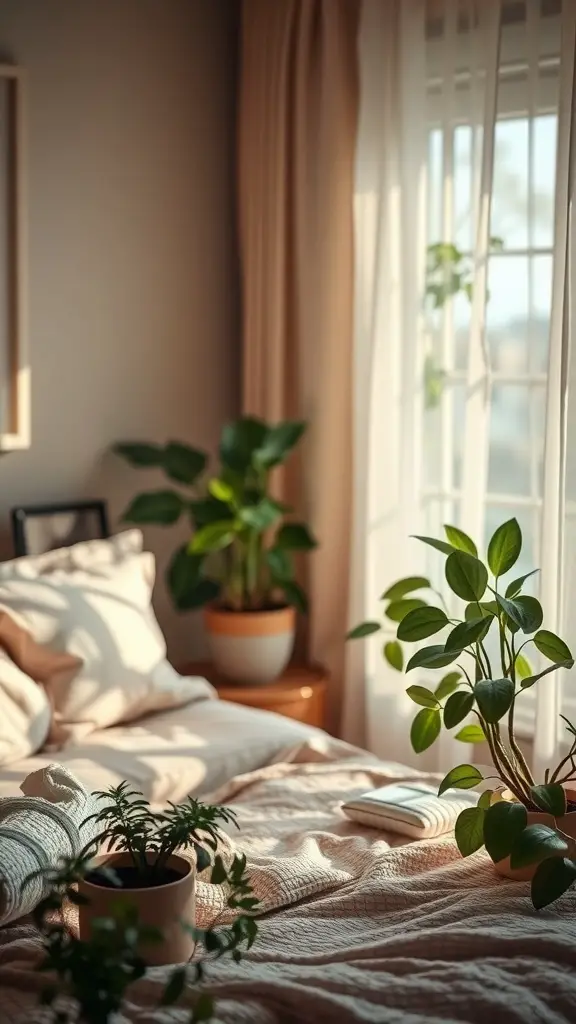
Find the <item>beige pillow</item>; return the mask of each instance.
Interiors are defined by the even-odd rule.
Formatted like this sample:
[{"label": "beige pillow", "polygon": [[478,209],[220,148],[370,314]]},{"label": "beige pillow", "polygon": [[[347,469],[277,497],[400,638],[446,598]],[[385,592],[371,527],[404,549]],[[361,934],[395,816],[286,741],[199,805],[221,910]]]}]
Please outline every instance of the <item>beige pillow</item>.
[{"label": "beige pillow", "polygon": [[29,631],[22,627],[10,613],[0,610],[0,646],[19,669],[37,683],[48,684],[54,680],[66,685],[82,665],[81,659],[65,652],[55,651],[49,647],[36,642]]},{"label": "beige pillow", "polygon": [[42,747],[49,732],[51,717],[50,703],[44,690],[19,668],[4,652],[0,650],[0,766],[4,766],[33,754]]},{"label": "beige pillow", "polygon": [[[67,571],[59,567],[38,572],[35,560],[21,559],[13,563],[13,576],[0,572],[0,610],[6,611],[40,643],[79,659],[83,663],[71,682],[63,676],[53,676],[45,682],[54,711],[49,743],[58,746],[78,740],[94,730],[134,719],[148,712],[177,706],[212,695],[204,681],[181,678],[166,660],[166,645],[151,608],[151,594],[154,581],[154,559],[150,553],[128,555],[117,561],[91,560],[91,569],[71,568]],[[73,554],[68,564],[73,566],[77,559]]]}]

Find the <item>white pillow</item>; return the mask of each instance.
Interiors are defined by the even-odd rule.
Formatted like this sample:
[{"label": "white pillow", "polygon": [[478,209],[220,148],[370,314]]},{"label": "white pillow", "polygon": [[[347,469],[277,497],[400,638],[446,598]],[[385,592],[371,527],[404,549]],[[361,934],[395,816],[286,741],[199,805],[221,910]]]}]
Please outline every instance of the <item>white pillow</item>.
[{"label": "white pillow", "polygon": [[0,765],[4,766],[35,753],[43,744],[49,732],[51,717],[51,709],[49,701],[43,688],[17,667],[4,652],[0,650]]},{"label": "white pillow", "polygon": [[[83,664],[73,679],[55,675],[45,683],[53,709],[50,744],[58,746],[77,741],[94,730],[135,719],[148,712],[179,706],[193,700],[212,696],[215,692],[204,680],[181,678],[166,660],[166,644],[151,608],[151,596],[154,579],[154,558],[150,553],[128,554],[119,560],[89,559],[90,569],[49,567],[42,561],[42,571],[38,572],[38,559],[20,559],[14,562],[12,576],[0,571],[0,610],[5,609],[40,643],[80,658]],[[71,548],[69,567],[85,559]]]},{"label": "white pillow", "polygon": [[36,575],[57,569],[69,571],[73,569],[97,570],[100,566],[118,564],[131,555],[141,553],[143,548],[143,533],[137,529],[132,529],[105,539],[96,539],[77,543],[71,546],[51,550],[38,555],[27,555],[0,564],[0,579],[11,578],[15,575]]}]

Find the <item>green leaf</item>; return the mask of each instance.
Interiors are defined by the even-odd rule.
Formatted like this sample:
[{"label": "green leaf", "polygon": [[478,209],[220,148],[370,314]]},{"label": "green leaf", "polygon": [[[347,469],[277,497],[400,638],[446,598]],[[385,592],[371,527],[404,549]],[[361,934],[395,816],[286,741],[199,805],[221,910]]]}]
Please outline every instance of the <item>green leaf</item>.
[{"label": "green leaf", "polygon": [[416,703],[424,707],[437,709],[439,705],[438,699],[435,696],[430,690],[421,686],[415,685],[410,687],[406,691],[407,695]]},{"label": "green leaf", "polygon": [[203,992],[198,995],[194,1004],[192,1017],[189,1024],[201,1024],[212,1019],[214,1011],[214,999],[208,992]]},{"label": "green leaf", "polygon": [[162,458],[164,450],[163,446],[156,444],[133,442],[127,442],[123,443],[119,443],[113,446],[114,453],[125,459],[129,464],[135,467],[158,467],[162,466]]},{"label": "green leaf", "polygon": [[272,575],[274,582],[280,582],[292,580],[293,574],[293,569],[292,560],[290,554],[284,550],[273,547],[266,551],[265,558]]},{"label": "green leaf", "polygon": [[478,802],[478,806],[486,811],[490,808],[491,804],[491,799],[493,794],[493,790],[485,790],[480,796]]},{"label": "green leaf", "polygon": [[552,783],[544,785],[536,785],[530,787],[530,794],[534,803],[540,809],[556,817],[560,817],[566,813],[567,802],[565,789],[558,783]]},{"label": "green leaf", "polygon": [[384,646],[383,653],[386,660],[394,669],[400,672],[402,671],[404,661],[403,650],[400,644],[396,640],[387,642]]},{"label": "green leaf", "polygon": [[572,660],[564,662],[560,662],[547,667],[547,668],[540,672],[524,678],[521,682],[521,689],[526,689],[532,686],[544,676],[557,670],[561,667],[571,668],[573,664]]},{"label": "green leaf", "polygon": [[496,602],[476,602],[474,601],[466,605],[464,618],[468,622],[475,620],[481,617],[490,620],[499,615],[499,609]]},{"label": "green leaf", "polygon": [[478,743],[483,742],[487,739],[481,726],[476,724],[470,724],[463,727],[455,736],[456,740],[467,743]]},{"label": "green leaf", "polygon": [[[234,489],[230,483],[220,478],[212,478],[208,484],[208,489],[210,493],[217,501],[228,505],[234,501],[235,495]],[[229,510],[227,509],[227,514],[229,514]]]},{"label": "green leaf", "polygon": [[425,606],[411,610],[400,622],[397,632],[398,639],[405,641],[418,641],[436,633],[446,626],[449,621],[444,611],[438,608]]},{"label": "green leaf", "polygon": [[516,656],[515,663],[515,674],[517,679],[524,680],[529,678],[533,673],[533,669],[528,659],[521,653]]},{"label": "green leaf", "polygon": [[461,652],[466,648],[485,637],[489,630],[492,618],[483,617],[460,623],[450,633],[446,641],[445,650]]},{"label": "green leaf", "polygon": [[157,491],[139,495],[132,502],[122,517],[124,521],[143,525],[149,524],[154,525],[172,525],[178,520],[185,506],[184,501],[180,495],[173,491]]},{"label": "green leaf", "polygon": [[504,611],[508,621],[508,627],[514,632],[521,628],[524,632],[530,632],[529,627],[531,620],[524,607],[520,602],[522,598],[510,599],[505,599],[500,595],[496,595],[496,601],[501,610]]},{"label": "green leaf", "polygon": [[444,676],[434,691],[436,697],[440,700],[451,695],[452,693],[456,691],[462,679],[462,676],[460,672],[455,671],[449,673]]},{"label": "green leaf", "polygon": [[382,600],[396,601],[402,599],[406,594],[411,593],[416,590],[430,588],[430,582],[427,578],[420,576],[413,576],[404,578],[395,582],[382,594]]},{"label": "green leaf", "polygon": [[417,598],[407,598],[391,602],[385,609],[385,614],[391,621],[400,622],[412,611],[418,609],[428,607],[427,603],[421,599]]},{"label": "green leaf", "polygon": [[202,846],[198,843],[194,843],[193,846],[196,858],[196,869],[198,873],[200,873],[210,866],[212,862],[209,852]]},{"label": "green leaf", "polygon": [[474,693],[481,715],[490,724],[498,722],[508,711],[514,698],[514,683],[506,677],[493,680],[484,679],[475,684]]},{"label": "green leaf", "polygon": [[285,523],[280,529],[276,535],[275,542],[275,546],[285,550],[304,551],[308,551],[313,549],[317,546],[317,542],[308,529],[306,525],[299,523]]},{"label": "green leaf", "polygon": [[289,453],[300,439],[306,428],[305,422],[286,421],[269,428],[262,442],[254,454],[254,464],[266,468],[270,468],[283,462]]},{"label": "green leaf", "polygon": [[468,535],[458,528],[450,525],[445,524],[444,527],[448,542],[452,545],[452,547],[465,552],[475,557],[479,555],[474,541]]},{"label": "green leaf", "polygon": [[234,520],[226,520],[218,522],[214,522],[203,527],[195,533],[189,545],[189,550],[191,554],[205,554],[209,552],[219,551],[229,546],[233,542],[236,533]]},{"label": "green leaf", "polygon": [[220,456],[223,464],[230,469],[243,474],[252,466],[254,453],[262,444],[268,432],[268,428],[264,422],[253,417],[245,417],[232,423],[225,425],[222,432],[220,444]]},{"label": "green leaf", "polygon": [[438,791],[439,797],[450,788],[469,789],[483,781],[483,776],[476,766],[467,764],[457,766],[449,771],[440,784]]},{"label": "green leaf", "polygon": [[165,447],[162,458],[162,465],[167,475],[173,480],[191,486],[203,472],[207,464],[207,457],[206,453],[179,442],[171,441]]},{"label": "green leaf", "polygon": [[434,548],[444,554],[449,555],[456,549],[450,544],[441,540],[424,536],[414,535],[413,539],[417,539],[422,542]]},{"label": "green leaf", "polygon": [[456,595],[466,601],[479,601],[485,592],[488,580],[488,572],[483,563],[473,556],[461,551],[454,551],[447,559],[445,567],[446,579],[450,587]]},{"label": "green leaf", "polygon": [[168,1006],[174,1004],[181,996],[185,986],[187,978],[186,968],[180,966],[172,972],[162,994],[160,1002],[160,1006]]},{"label": "green leaf", "polygon": [[561,663],[567,667],[573,667],[573,659],[570,651],[567,645],[555,634],[547,630],[540,630],[533,638],[535,644],[538,650],[549,660],[557,664]]},{"label": "green leaf", "polygon": [[516,841],[527,825],[527,814],[525,806],[517,802],[510,802],[502,800],[492,805],[487,811],[484,826],[484,840],[487,852],[495,864],[509,856]]},{"label": "green leaf", "polygon": [[220,584],[212,580],[203,578],[201,574],[201,567],[203,563],[203,556],[189,555],[187,545],[183,545],[174,554],[168,567],[166,576],[168,588],[176,608],[180,611],[191,610],[215,600],[220,591]]},{"label": "green leaf", "polygon": [[455,837],[458,848],[462,856],[466,857],[474,853],[484,845],[483,831],[485,812],[481,807],[477,806],[464,809],[458,816],[455,826]]},{"label": "green leaf", "polygon": [[534,908],[540,910],[552,903],[564,894],[573,884],[576,880],[576,863],[572,860],[561,857],[549,857],[538,865],[531,884],[531,897]]},{"label": "green leaf", "polygon": [[514,598],[520,591],[525,581],[534,574],[540,571],[539,569],[535,569],[509,583],[506,589],[505,596],[507,598]]},{"label": "green leaf", "polygon": [[378,622],[370,621],[366,621],[356,626],[349,631],[346,636],[347,641],[366,637],[381,631],[381,626]]},{"label": "green leaf", "polygon": [[[281,511],[276,503],[268,497],[264,497],[261,501],[254,505],[245,506],[238,511],[238,516],[241,522],[250,528],[259,532],[263,532],[270,528],[282,515]],[[276,543],[277,548],[281,546]]]},{"label": "green leaf", "polygon": [[416,716],[412,723],[410,734],[411,744],[415,753],[420,753],[430,747],[437,738],[441,729],[441,720],[439,710],[428,708],[423,708]]},{"label": "green leaf", "polygon": [[420,649],[411,657],[406,667],[406,673],[417,667],[422,667],[431,669],[442,668],[452,663],[458,656],[458,652],[447,653],[442,645],[435,645]]},{"label": "green leaf", "polygon": [[514,600],[515,605],[523,610],[524,614],[524,625],[521,627],[524,633],[532,633],[539,629],[543,620],[543,611],[540,602],[535,598],[529,595],[519,595]]},{"label": "green leaf", "polygon": [[230,510],[227,504],[217,500],[213,495],[205,498],[190,502],[188,506],[193,524],[197,530],[211,523],[230,519]]},{"label": "green leaf", "polygon": [[211,884],[222,884],[228,879],[227,873],[220,855],[216,855],[213,866],[210,879]]},{"label": "green leaf", "polygon": [[470,712],[474,704],[474,695],[468,691],[457,691],[449,697],[444,708],[443,720],[446,728],[450,729],[459,724]]},{"label": "green leaf", "polygon": [[489,543],[487,556],[490,569],[495,577],[501,576],[508,572],[516,562],[522,549],[522,536],[519,524],[516,519],[512,518],[496,529]]},{"label": "green leaf", "polygon": [[288,605],[295,607],[301,614],[306,614],[308,610],[308,601],[306,593],[300,585],[294,580],[285,580],[279,584],[283,592]]},{"label": "green leaf", "polygon": [[542,824],[533,824],[527,826],[515,840],[510,855],[510,865],[513,870],[539,863],[549,857],[564,854],[568,849],[568,844],[554,829]]}]

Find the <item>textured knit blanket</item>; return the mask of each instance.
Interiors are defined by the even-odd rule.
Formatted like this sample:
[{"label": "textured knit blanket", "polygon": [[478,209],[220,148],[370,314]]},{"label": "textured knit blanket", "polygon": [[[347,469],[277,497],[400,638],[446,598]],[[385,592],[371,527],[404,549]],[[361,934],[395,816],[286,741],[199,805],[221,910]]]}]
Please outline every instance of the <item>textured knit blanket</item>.
[{"label": "textured knit blanket", "polygon": [[[530,904],[527,884],[499,879],[483,851],[462,861],[451,837],[399,845],[402,839],[353,825],[338,810],[343,801],[385,781],[426,777],[400,766],[377,762],[335,742],[330,750],[309,743],[286,756],[284,761],[235,780],[215,795],[235,809],[242,829],[230,842],[247,852],[253,882],[263,912],[255,945],[240,965],[222,961],[207,968],[207,984],[217,998],[216,1020],[223,1024],[337,1024],[355,1021],[402,1024],[459,1022],[471,1024],[572,1024],[576,1019],[576,893],[569,892],[550,909],[537,914]],[[28,1024],[38,1018],[32,1013],[33,991],[43,984],[33,973],[39,945],[27,921],[0,930],[0,1019],[3,1024]],[[190,1010],[155,1008],[167,969],[157,968],[134,988],[121,1020],[146,1024],[186,1024]],[[199,923],[205,924],[222,910],[219,889],[199,881],[198,891]]]}]

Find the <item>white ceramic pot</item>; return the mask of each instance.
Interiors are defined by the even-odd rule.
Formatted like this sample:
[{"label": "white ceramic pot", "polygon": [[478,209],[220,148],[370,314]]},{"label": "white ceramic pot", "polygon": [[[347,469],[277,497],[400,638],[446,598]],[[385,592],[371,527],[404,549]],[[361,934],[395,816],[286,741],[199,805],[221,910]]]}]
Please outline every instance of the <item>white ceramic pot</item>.
[{"label": "white ceramic pot", "polygon": [[294,645],[296,618],[294,607],[285,607],[264,611],[233,612],[208,606],[205,610],[205,624],[213,662],[218,672],[227,679],[240,684],[263,685],[271,682],[280,676],[290,660]]},{"label": "white ceramic pot", "polygon": [[[137,908],[139,923],[158,928],[162,934],[162,942],[145,944],[139,951],[146,963],[151,966],[186,962],[193,955],[195,943],[190,933],[182,927],[182,921],[194,928],[195,924],[195,868],[191,861],[174,853],[167,861],[167,867],[181,876],[168,883],[154,887],[121,889],[114,887],[105,887],[85,879],[79,882],[79,892],[88,899],[89,903],[79,907],[79,935],[81,939],[89,938],[92,920],[98,918],[115,916],[115,905],[124,902]],[[119,852],[100,855],[94,859],[96,865],[105,864],[113,868],[129,867],[133,861],[128,853]]]}]

